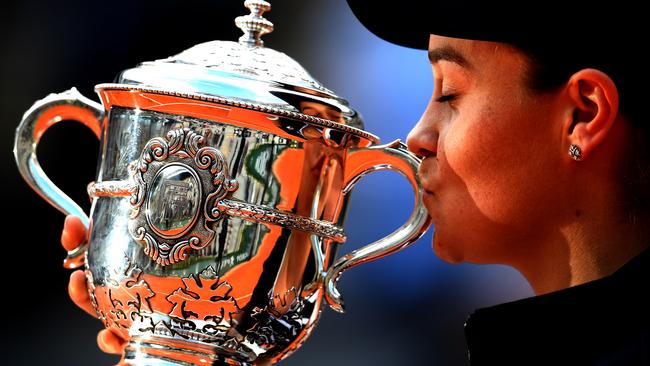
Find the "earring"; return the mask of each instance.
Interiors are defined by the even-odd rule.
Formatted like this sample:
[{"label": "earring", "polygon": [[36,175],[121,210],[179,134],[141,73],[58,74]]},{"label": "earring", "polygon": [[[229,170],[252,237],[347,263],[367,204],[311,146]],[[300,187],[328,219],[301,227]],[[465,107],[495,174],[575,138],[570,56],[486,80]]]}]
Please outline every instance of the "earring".
[{"label": "earring", "polygon": [[571,156],[574,160],[578,161],[582,160],[582,152],[579,146],[575,145],[576,144],[571,144],[568,152],[570,157]]}]

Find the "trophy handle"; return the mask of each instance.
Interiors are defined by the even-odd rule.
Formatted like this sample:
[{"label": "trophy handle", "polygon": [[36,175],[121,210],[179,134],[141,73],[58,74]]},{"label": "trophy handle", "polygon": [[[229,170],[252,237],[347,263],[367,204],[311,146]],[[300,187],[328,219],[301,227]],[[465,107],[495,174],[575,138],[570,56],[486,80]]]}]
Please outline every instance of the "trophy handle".
[{"label": "trophy handle", "polygon": [[[66,215],[71,214],[80,217],[85,226],[89,228],[89,218],[82,209],[50,180],[41,168],[36,155],[37,145],[45,131],[53,125],[64,120],[72,120],[82,123],[91,129],[99,139],[101,132],[101,123],[104,113],[102,105],[82,96],[75,87],[62,93],[52,94],[38,101],[24,114],[23,118],[16,131],[14,146],[14,154],[19,171],[28,184],[44,199]],[[87,243],[69,252],[64,262],[64,268],[76,268],[83,265]]]},{"label": "trophy handle", "polygon": [[415,195],[415,203],[413,211],[407,222],[391,234],[364,247],[356,250],[338,259],[327,272],[324,279],[325,297],[330,307],[337,312],[344,313],[343,300],[337,288],[338,280],[343,272],[360,264],[386,256],[404,248],[417,240],[428,228],[431,221],[422,200],[423,192],[417,173],[421,160],[407,149],[405,145],[398,139],[391,143],[367,148],[353,149],[348,153],[344,177],[344,185],[343,194],[347,194],[359,180],[368,174],[380,170],[394,170],[404,175],[412,185]]}]

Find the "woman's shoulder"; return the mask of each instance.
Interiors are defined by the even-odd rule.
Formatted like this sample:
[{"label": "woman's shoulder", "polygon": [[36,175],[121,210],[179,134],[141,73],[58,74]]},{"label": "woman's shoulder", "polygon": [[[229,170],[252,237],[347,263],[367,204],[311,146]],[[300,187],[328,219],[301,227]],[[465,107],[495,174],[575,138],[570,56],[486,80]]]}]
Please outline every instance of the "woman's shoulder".
[{"label": "woman's shoulder", "polygon": [[[610,364],[633,364],[635,359],[650,361],[650,249],[646,249],[610,276],[559,291],[477,310],[467,319],[465,330],[471,364],[503,363],[518,360],[526,364],[565,360],[580,364]],[[527,359],[534,355],[537,359]]]}]

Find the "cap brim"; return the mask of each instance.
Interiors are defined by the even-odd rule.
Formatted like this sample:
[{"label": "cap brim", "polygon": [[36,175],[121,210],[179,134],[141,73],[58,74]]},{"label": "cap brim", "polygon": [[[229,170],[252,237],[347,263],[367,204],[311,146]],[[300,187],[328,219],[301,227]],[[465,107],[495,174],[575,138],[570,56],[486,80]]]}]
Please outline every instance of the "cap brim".
[{"label": "cap brim", "polygon": [[429,34],[434,34],[448,37],[488,41],[505,42],[512,43],[517,41],[518,35],[513,29],[529,29],[530,25],[522,22],[530,22],[532,18],[521,16],[512,16],[512,12],[527,13],[536,11],[536,9],[522,9],[521,4],[513,6],[511,2],[491,2],[471,0],[435,1],[412,1],[392,6],[384,6],[364,0],[347,0],[352,12],[369,31],[388,42],[407,47],[419,49],[426,49],[428,45]]},{"label": "cap brim", "polygon": [[[574,41],[578,27],[558,27],[552,26],[573,14],[580,14],[593,11],[594,7],[581,8],[578,0],[576,4],[562,2],[558,0],[548,0],[544,2],[530,2],[505,0],[499,1],[469,0],[437,1],[426,0],[420,1],[403,1],[399,4],[382,5],[364,0],[347,0],[352,12],[369,31],[388,42],[411,48],[427,49],[430,34],[463,39],[509,43],[516,45],[527,45],[552,40],[556,42],[563,41]],[[585,35],[579,34],[580,40]]]},{"label": "cap brim", "polygon": [[421,20],[414,19],[412,8],[403,6],[383,6],[376,3],[362,0],[348,0],[348,3],[353,13],[364,26],[372,33],[386,41],[406,47],[421,49],[426,49],[428,46],[429,32]]}]

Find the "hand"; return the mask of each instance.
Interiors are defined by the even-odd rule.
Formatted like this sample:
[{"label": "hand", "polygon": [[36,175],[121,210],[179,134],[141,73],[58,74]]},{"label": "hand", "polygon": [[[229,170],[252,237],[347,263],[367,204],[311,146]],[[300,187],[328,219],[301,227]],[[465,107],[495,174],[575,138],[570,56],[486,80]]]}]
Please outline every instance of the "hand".
[{"label": "hand", "polygon": [[[76,270],[71,275],[68,290],[70,297],[74,303],[92,316],[96,318],[96,313],[91,304],[87,288],[86,277],[83,270]],[[85,242],[87,235],[86,228],[78,216],[68,215],[65,220],[64,227],[61,238],[61,242],[64,248],[69,251],[74,249]],[[122,354],[127,342],[115,333],[108,329],[104,329],[99,332],[97,339],[99,347],[103,352],[115,354]]]}]

